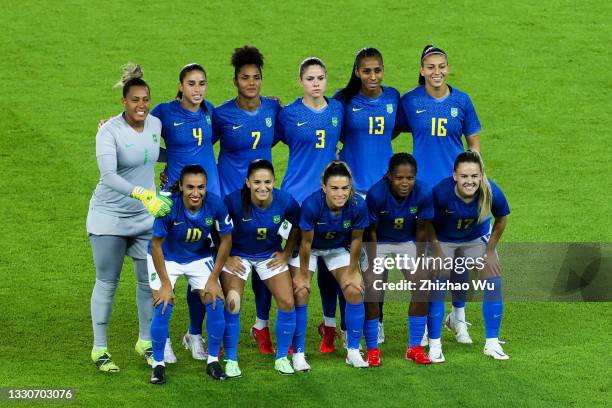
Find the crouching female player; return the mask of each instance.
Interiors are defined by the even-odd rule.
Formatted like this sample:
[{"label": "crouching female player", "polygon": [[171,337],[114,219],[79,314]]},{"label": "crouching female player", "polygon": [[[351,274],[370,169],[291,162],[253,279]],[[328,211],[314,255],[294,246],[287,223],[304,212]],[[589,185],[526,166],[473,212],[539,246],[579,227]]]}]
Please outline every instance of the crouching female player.
[{"label": "crouching female player", "polygon": [[[182,169],[177,187],[171,197],[173,205],[170,213],[154,222],[152,238],[147,259],[150,285],[152,290],[155,309],[151,325],[152,346],[154,363],[150,383],[155,384],[165,384],[164,348],[168,334],[168,327],[174,301],[173,289],[178,276],[185,275],[192,289],[199,292],[199,296],[207,311],[206,325],[209,341],[207,372],[213,378],[221,380],[227,378],[218,361],[218,354],[225,328],[223,309],[223,296],[219,282],[219,275],[231,248],[231,237],[232,223],[225,206],[217,195],[206,192],[206,172],[200,165],[189,165]],[[216,261],[211,257],[209,233],[218,234],[219,246]]]},{"label": "crouching female player", "polygon": [[368,215],[365,201],[353,191],[352,176],[347,164],[341,161],[332,161],[323,172],[322,181],[322,189],[313,193],[302,202],[299,226],[302,234],[298,257],[290,259],[296,304],[296,332],[293,343],[293,365],[295,370],[302,371],[311,369],[304,357],[306,327],[307,323],[307,306],[309,298],[311,278],[317,263],[317,258],[321,257],[339,285],[346,299],[347,351],[346,363],[358,368],[369,367],[358,351],[364,323],[363,284],[359,263],[363,232],[368,225]]},{"label": "crouching female player", "polygon": [[[413,156],[407,153],[396,153],[390,158],[387,174],[368,191],[366,198],[369,214],[368,243],[368,259],[372,262],[376,256],[383,257],[388,254],[399,253],[407,254],[412,260],[425,253],[427,239],[434,213],[432,202],[431,189],[420,181],[416,182],[417,170],[417,163]],[[420,343],[426,328],[428,306],[426,294],[421,291],[413,292],[408,314],[409,342],[406,358],[414,361],[418,364],[431,364]],[[366,331],[366,340],[368,363],[372,366],[380,366],[380,355],[377,343],[377,337],[371,335]],[[368,330],[375,335],[378,322],[378,302],[366,302],[366,311],[368,315],[365,326],[371,325],[375,330]],[[407,280],[418,282],[425,278],[426,269],[418,268],[419,270],[403,270]],[[366,287],[372,284],[370,277],[376,279],[374,274],[367,274]],[[373,297],[377,294],[372,292]]]},{"label": "crouching female player", "polygon": [[275,179],[273,166],[269,161],[260,159],[250,163],[247,172],[246,182],[242,189],[228,195],[225,200],[230,216],[234,222],[233,243],[230,256],[225,265],[221,280],[226,299],[225,315],[226,327],[224,339],[224,347],[227,358],[226,373],[229,377],[239,377],[241,373],[237,361],[237,349],[240,331],[240,311],[245,282],[253,268],[275,299],[277,304],[276,334],[277,342],[275,369],[282,374],[293,374],[294,370],[286,357],[294,335],[296,320],[291,278],[288,269],[287,262],[297,241],[298,230],[294,229],[289,235],[285,249],[281,248],[282,238],[277,232],[285,219],[294,225],[298,224],[300,211],[298,204],[289,194],[274,188]]},{"label": "crouching female player", "polygon": [[[437,239],[433,241],[434,253],[446,257],[472,259],[477,266],[480,280],[484,280],[484,288],[482,309],[485,327],[486,340],[484,354],[498,360],[507,360],[509,357],[501,347],[498,337],[503,311],[501,288],[501,269],[496,249],[497,244],[505,228],[510,210],[506,199],[500,188],[486,177],[484,166],[480,156],[477,152],[469,150],[458,155],[454,164],[453,176],[443,180],[433,188],[434,216],[434,226]],[[446,290],[430,291],[430,300],[428,320],[430,343],[429,359],[435,363],[445,362],[440,340],[445,306],[444,298]],[[448,278],[448,270],[444,270],[438,280],[446,282]],[[491,231],[489,212],[496,218]]]}]

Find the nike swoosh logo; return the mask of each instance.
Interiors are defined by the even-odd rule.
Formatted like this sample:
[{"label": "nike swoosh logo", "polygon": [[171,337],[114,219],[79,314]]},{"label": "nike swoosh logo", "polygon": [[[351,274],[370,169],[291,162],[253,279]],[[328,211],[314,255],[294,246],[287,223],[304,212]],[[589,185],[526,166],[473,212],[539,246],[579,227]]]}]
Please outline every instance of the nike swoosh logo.
[{"label": "nike swoosh logo", "polygon": [[502,316],[500,313],[499,315],[495,315],[492,317],[496,318],[500,318]]},{"label": "nike swoosh logo", "polygon": [[364,108],[357,108],[353,107],[352,110],[354,112],[362,110]]},{"label": "nike swoosh logo", "polygon": [[427,111],[425,110],[416,110],[416,113],[419,114]]},{"label": "nike swoosh logo", "polygon": [[181,125],[185,123],[183,122],[173,122],[173,125],[176,127]]},{"label": "nike swoosh logo", "polygon": [[448,209],[446,210],[445,210],[447,214],[451,214],[456,212],[454,211],[449,211]]},{"label": "nike swoosh logo", "polygon": [[380,214],[386,214],[390,212],[388,211],[382,210],[384,211],[380,211]]},{"label": "nike swoosh logo", "polygon": [[317,222],[317,225],[323,225],[327,223],[324,222]]},{"label": "nike swoosh logo", "polygon": [[174,222],[173,225],[176,226],[181,224],[185,222]]},{"label": "nike swoosh logo", "polygon": [[125,144],[125,148],[129,148],[134,146],[134,144]]},{"label": "nike swoosh logo", "polygon": [[247,219],[243,218],[242,219],[243,222],[247,222],[253,220],[251,218]]},{"label": "nike swoosh logo", "polygon": [[240,128],[244,125],[240,125],[236,126],[232,126],[232,129],[235,130]]},{"label": "nike swoosh logo", "polygon": [[297,126],[300,127],[306,124],[308,122],[299,122],[298,121]]}]

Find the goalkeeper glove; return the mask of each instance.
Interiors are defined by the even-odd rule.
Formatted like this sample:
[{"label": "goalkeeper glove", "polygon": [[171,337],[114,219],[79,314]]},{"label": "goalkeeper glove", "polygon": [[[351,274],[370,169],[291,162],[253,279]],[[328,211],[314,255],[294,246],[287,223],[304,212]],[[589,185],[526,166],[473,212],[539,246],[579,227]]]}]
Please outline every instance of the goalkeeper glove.
[{"label": "goalkeeper glove", "polygon": [[157,195],[155,192],[145,189],[140,186],[136,186],[132,191],[130,196],[142,202],[149,213],[157,218],[162,217],[171,211],[172,204],[171,200],[167,197],[161,195]]}]

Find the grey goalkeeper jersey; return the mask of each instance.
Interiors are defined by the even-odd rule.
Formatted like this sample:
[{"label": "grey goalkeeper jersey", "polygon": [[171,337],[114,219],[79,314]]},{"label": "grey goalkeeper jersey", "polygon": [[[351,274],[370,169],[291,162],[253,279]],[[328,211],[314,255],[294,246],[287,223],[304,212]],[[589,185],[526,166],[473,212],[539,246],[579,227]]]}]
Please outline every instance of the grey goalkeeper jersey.
[{"label": "grey goalkeeper jersey", "polygon": [[161,132],[161,120],[149,114],[145,120],[144,130],[140,133],[133,129],[121,115],[112,118],[99,129],[96,138],[96,156],[101,177],[90,201],[87,223],[87,232],[97,235],[119,235],[134,236],[151,233],[153,219],[140,201],[130,197],[131,192],[136,185],[155,191],[155,164],[158,158]]}]

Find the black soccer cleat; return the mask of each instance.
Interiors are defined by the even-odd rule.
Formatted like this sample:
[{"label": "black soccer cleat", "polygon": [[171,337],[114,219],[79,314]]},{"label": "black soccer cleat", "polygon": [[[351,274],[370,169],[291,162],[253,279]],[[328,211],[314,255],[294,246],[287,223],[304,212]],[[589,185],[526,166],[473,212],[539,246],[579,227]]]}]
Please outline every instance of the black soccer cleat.
[{"label": "black soccer cleat", "polygon": [[219,362],[215,361],[208,364],[207,365],[206,371],[209,376],[216,380],[223,380],[227,379],[227,377]]},{"label": "black soccer cleat", "polygon": [[165,366],[161,365],[158,365],[153,368],[152,373],[150,380],[151,385],[152,384],[156,384],[161,385],[166,383],[165,372]]}]

